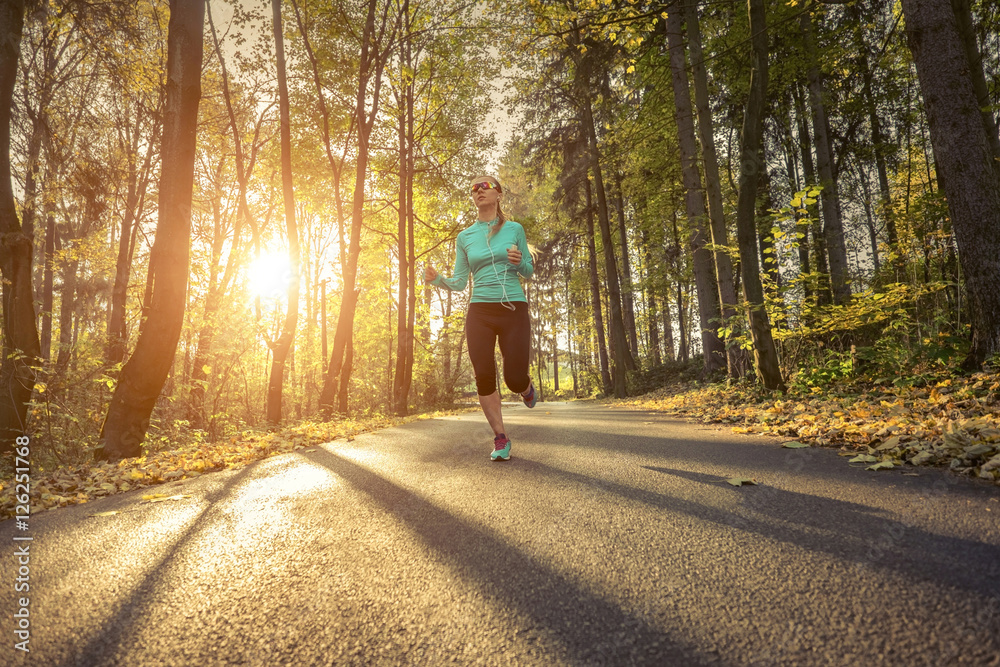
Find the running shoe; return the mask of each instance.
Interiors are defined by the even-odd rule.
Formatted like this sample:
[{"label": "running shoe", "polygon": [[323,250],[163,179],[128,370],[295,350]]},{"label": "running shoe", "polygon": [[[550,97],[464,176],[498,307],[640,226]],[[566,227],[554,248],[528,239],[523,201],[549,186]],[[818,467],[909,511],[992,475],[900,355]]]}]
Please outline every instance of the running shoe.
[{"label": "running shoe", "polygon": [[524,403],[526,407],[531,408],[535,407],[536,403],[536,396],[535,389],[532,381],[529,385],[529,391],[527,395],[522,394],[522,398]]},{"label": "running shoe", "polygon": [[505,461],[510,459],[511,441],[507,438],[505,434],[500,434],[495,436],[494,443],[495,447],[493,452],[491,454],[491,459],[494,461]]}]

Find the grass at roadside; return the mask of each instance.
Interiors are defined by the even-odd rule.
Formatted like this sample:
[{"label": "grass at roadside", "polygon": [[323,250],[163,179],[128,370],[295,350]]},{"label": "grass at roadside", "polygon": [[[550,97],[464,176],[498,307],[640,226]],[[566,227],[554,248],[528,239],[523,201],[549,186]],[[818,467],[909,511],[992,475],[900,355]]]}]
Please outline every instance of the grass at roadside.
[{"label": "grass at roadside", "polygon": [[920,388],[887,386],[861,388],[848,386],[779,395],[766,395],[758,386],[674,384],[635,398],[616,401],[616,405],[657,411],[706,422],[730,425],[734,432],[781,436],[813,445],[840,447],[852,462],[867,464],[871,470],[890,469],[905,465],[944,465],[959,473],[1000,483],[1000,373],[981,373],[965,378],[949,378]]}]

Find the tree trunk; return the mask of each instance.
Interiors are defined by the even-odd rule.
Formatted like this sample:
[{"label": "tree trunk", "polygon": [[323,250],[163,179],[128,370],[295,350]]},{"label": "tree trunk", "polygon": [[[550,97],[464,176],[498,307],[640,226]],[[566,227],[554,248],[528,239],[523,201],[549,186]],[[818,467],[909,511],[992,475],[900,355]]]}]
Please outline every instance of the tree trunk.
[{"label": "tree trunk", "polygon": [[[798,254],[800,266],[800,275],[810,273],[809,246],[809,228],[807,216],[800,213],[797,207],[794,212],[796,224],[795,230],[798,247]],[[799,192],[801,188],[798,179],[798,172],[795,160],[793,121],[790,110],[790,118],[787,126],[788,134],[786,141],[785,161],[789,187],[791,193]],[[812,291],[808,281],[802,281],[803,301],[807,303],[811,301]]]},{"label": "tree trunk", "polygon": [[664,328],[664,342],[666,354],[665,359],[668,361],[674,361],[676,358],[674,350],[674,344],[673,329],[670,308],[669,298],[665,294],[663,301],[662,319]]},{"label": "tree trunk", "polygon": [[[872,204],[872,195],[870,185],[868,179],[868,175],[862,167],[858,166],[856,170],[858,181],[862,189],[862,203],[865,213],[866,227],[869,233],[869,240],[874,268],[874,272],[878,275],[881,265],[880,254],[874,208]],[[882,208],[881,203],[878,208]]]},{"label": "tree trunk", "polygon": [[[255,217],[251,216],[246,197],[249,180],[255,166],[260,130],[270,106],[261,112],[256,124],[248,156],[243,143],[243,129],[237,117],[232,98],[224,53],[216,31],[210,3],[206,3],[206,15],[222,77],[222,95],[226,108],[232,134],[238,191],[236,198],[236,222],[225,268],[220,279],[219,269],[225,243],[225,235],[221,222],[220,200],[223,193],[217,191],[213,206],[213,213],[216,221],[209,284],[204,307],[204,323],[198,335],[196,352],[192,366],[189,420],[198,428],[210,427],[210,420],[205,408],[209,376],[215,356],[213,349],[217,331],[217,318],[227,291],[235,274],[240,259],[245,253],[241,245],[242,232],[248,225],[251,230],[254,256],[260,256],[259,230]],[[215,182],[221,182],[224,158],[218,164]],[[260,295],[255,298],[256,318],[260,319]],[[264,225],[269,221],[273,210],[270,203]]]},{"label": "tree trunk", "polygon": [[559,360],[558,341],[555,335],[552,338],[552,354],[553,368],[554,392],[559,392]]},{"label": "tree trunk", "polygon": [[[409,274],[407,244],[407,210],[408,206],[407,171],[406,112],[403,108],[398,117],[398,154],[399,172],[397,238],[398,280],[396,336],[396,363],[392,389],[394,412],[400,416],[406,416],[408,405],[407,396],[402,395],[402,384],[406,360],[405,339],[407,334],[408,278]],[[401,107],[406,103],[400,98]]]},{"label": "tree trunk", "polygon": [[851,295],[849,281],[847,255],[840,204],[837,175],[835,171],[832,145],[826,112],[825,95],[812,30],[810,12],[804,12],[800,19],[809,66],[809,89],[819,176],[822,187],[821,196],[824,224],[823,230],[829,262],[831,288],[834,302],[840,304],[849,300]]},{"label": "tree trunk", "polygon": [[598,350],[603,392],[607,395],[612,395],[613,387],[605,338],[601,299],[601,289],[597,266],[594,215],[592,191],[589,178],[584,179],[586,202],[587,236],[588,258],[588,268],[594,324],[598,339]]},{"label": "tree trunk", "polygon": [[149,279],[151,286],[148,315],[141,325],[135,351],[123,368],[101,431],[101,443],[95,453],[97,459],[119,459],[139,455],[153,409],[172,365],[183,323],[189,263],[194,164],[202,61],[203,28],[205,3],[197,0],[171,0],[168,30],[166,91],[161,154],[163,158],[159,189],[159,217],[155,239],[151,250]]},{"label": "tree trunk", "polygon": [[333,155],[330,126],[330,112],[324,95],[325,85],[320,74],[319,63],[312,46],[296,0],[291,1],[294,10],[298,28],[309,64],[317,97],[317,104],[323,121],[321,126],[325,152],[330,167],[333,180],[333,197],[335,206],[338,235],[339,259],[342,275],[346,273],[346,268],[348,252],[346,244],[344,198],[342,194],[342,186],[346,156],[350,143],[351,129],[343,140],[343,154],[338,158]]},{"label": "tree trunk", "polygon": [[133,129],[132,140],[129,144],[129,169],[125,207],[122,223],[115,273],[111,297],[111,314],[109,324],[107,351],[106,358],[109,365],[119,364],[125,359],[128,339],[127,324],[127,291],[138,229],[138,223],[142,216],[154,151],[154,140],[160,130],[159,120],[154,122],[141,171],[137,170],[133,156],[137,152],[140,141],[139,133],[141,126],[141,115],[137,119]]},{"label": "tree trunk", "polygon": [[683,183],[686,191],[686,210],[690,232],[689,243],[693,259],[693,268],[698,300],[701,339],[704,356],[704,373],[711,373],[727,365],[724,341],[718,335],[722,313],[719,301],[719,293],[716,281],[713,253],[705,247],[708,239],[705,228],[707,218],[703,187],[697,163],[697,148],[682,32],[682,9],[668,10],[667,31],[675,106],[675,115],[677,126]]},{"label": "tree trunk", "polygon": [[79,260],[74,258],[66,262],[63,268],[63,279],[62,283],[59,324],[59,341],[55,371],[59,375],[64,375],[68,366],[73,344],[74,313],[76,309],[76,287],[78,274]]},{"label": "tree trunk", "polygon": [[594,179],[593,185],[596,196],[598,223],[601,235],[603,248],[607,294],[609,305],[609,323],[612,383],[614,395],[619,398],[626,397],[626,369],[634,366],[628,349],[622,310],[621,293],[613,241],[611,233],[608,207],[590,97],[586,96],[583,103],[584,109],[583,119],[588,138],[590,157],[590,164]]},{"label": "tree trunk", "polygon": [[863,81],[863,94],[862,99],[868,115],[872,143],[879,183],[880,200],[876,213],[884,218],[886,224],[887,240],[890,248],[894,249],[899,241],[893,214],[886,156],[894,147],[887,145],[884,136],[876,98],[874,92],[874,76],[867,50],[866,42],[862,33],[863,18],[858,4],[852,3],[846,6],[846,10],[855,27],[855,47],[860,54],[861,70]]},{"label": "tree trunk", "polygon": [[772,220],[770,212],[773,207],[770,191],[771,180],[767,166],[766,150],[763,145],[760,150],[761,161],[765,165],[761,169],[757,186],[757,193],[758,211],[755,223],[758,231],[761,263],[763,268],[762,275],[767,275],[769,292],[776,299],[780,288],[780,277],[779,266],[772,231]]},{"label": "tree trunk", "polygon": [[618,221],[619,241],[622,257],[622,276],[623,320],[629,346],[630,357],[634,363],[629,367],[635,369],[634,361],[638,354],[638,349],[631,264],[627,234],[622,187],[622,173],[615,170],[615,189],[616,205]]},{"label": "tree trunk", "polygon": [[384,58],[379,49],[380,43],[375,24],[378,7],[376,0],[369,0],[366,20],[362,36],[357,93],[354,113],[358,147],[355,169],[355,183],[353,196],[350,237],[346,264],[343,271],[343,289],[332,353],[319,402],[322,413],[328,416],[332,413],[336,400],[341,413],[347,413],[349,404],[348,392],[353,360],[353,325],[360,291],[357,287],[357,270],[361,247],[361,235],[364,213],[366,177],[368,169],[370,135],[378,113]]},{"label": "tree trunk", "polygon": [[785,387],[781,377],[777,354],[771,333],[769,318],[765,308],[757,252],[756,231],[754,222],[758,181],[766,166],[761,159],[760,148],[763,132],[763,117],[765,109],[768,72],[767,33],[763,0],[749,0],[750,33],[753,45],[750,90],[746,106],[742,133],[741,166],[737,207],[737,223],[742,279],[750,324],[757,373],[766,389],[784,391]]},{"label": "tree trunk", "polygon": [[968,62],[968,70],[982,118],[983,123],[989,144],[994,157],[998,173],[1000,175],[1000,140],[997,123],[992,108],[992,102],[983,66],[983,58],[977,43],[976,33],[969,0],[952,0],[952,7],[955,14],[958,29]]},{"label": "tree trunk", "polygon": [[[832,302],[832,295],[829,288],[827,255],[825,238],[820,223],[818,210],[815,203],[806,206],[808,217],[812,223],[813,255],[816,263],[815,270],[821,277],[817,285],[818,301],[821,305]],[[796,85],[793,89],[793,98],[795,103],[798,126],[799,147],[802,159],[804,186],[809,187],[818,184],[812,153],[812,142],[810,136],[808,120],[802,93]]]},{"label": "tree trunk", "polygon": [[55,238],[57,231],[54,216],[46,214],[46,231],[45,235],[42,302],[42,323],[40,357],[45,360],[50,360],[52,336],[52,313],[54,306],[54,272]]},{"label": "tree trunk", "polygon": [[[399,197],[397,250],[399,270],[396,365],[393,384],[393,400],[395,413],[400,416],[407,416],[412,375],[416,293],[415,276],[415,245],[413,223],[413,194],[414,140],[413,131],[414,77],[406,74],[407,69],[412,71],[412,55],[411,42],[408,37],[400,42],[401,93],[398,99],[400,108],[398,118],[399,154]],[[404,0],[402,7],[404,34],[410,35],[410,8],[408,0]]]},{"label": "tree trunk", "polygon": [[649,346],[653,354],[653,360],[654,366],[660,366],[662,362],[659,333],[656,291],[650,284],[653,280],[652,273],[653,262],[647,230],[641,229],[641,238],[646,269],[643,284],[648,286],[644,289],[647,305],[647,321],[649,341]]},{"label": "tree trunk", "polygon": [[279,95],[282,184],[285,223],[288,242],[291,275],[288,290],[286,314],[280,335],[272,347],[272,362],[269,379],[266,412],[268,421],[272,424],[280,423],[282,416],[282,403],[283,383],[286,372],[285,367],[296,332],[299,305],[300,263],[300,252],[298,232],[295,216],[295,206],[291,154],[289,97],[286,78],[281,9],[281,0],[272,0],[273,29],[276,48],[276,64]]},{"label": "tree trunk", "polygon": [[[687,330],[683,292],[683,287],[681,278],[682,272],[677,270],[676,294],[678,317],[678,346],[676,359],[683,362],[688,362],[688,349]],[[675,210],[671,215],[674,246],[679,255],[681,244],[677,221],[677,215]],[[665,308],[665,326],[669,321],[669,308]],[[667,332],[671,346],[673,342],[669,326]]]},{"label": "tree trunk", "polygon": [[1000,353],[1000,190],[997,186],[997,168],[980,110],[957,22],[949,0],[902,0],[908,42],[913,53],[936,161],[944,181],[944,188],[959,250],[959,257],[966,284],[972,332],[972,347],[962,366],[969,370],[981,368],[988,359]]},{"label": "tree trunk", "polygon": [[28,404],[33,390],[40,349],[35,313],[32,283],[33,238],[31,228],[23,228],[18,218],[11,180],[10,147],[10,132],[13,91],[17,74],[25,6],[23,0],[9,0],[0,7],[0,34],[3,38],[0,48],[0,240],[0,268],[3,278],[3,355],[0,376],[0,454],[11,452],[16,438],[25,434]]},{"label": "tree trunk", "polygon": [[[698,123],[698,133],[705,169],[705,180],[712,242],[716,249],[714,253],[715,270],[723,319],[727,326],[738,313],[738,301],[731,256],[725,249],[729,244],[723,204],[720,173],[714,139],[714,124],[711,112],[707,70],[705,66],[701,40],[700,22],[696,0],[686,0],[685,13]],[[750,369],[750,360],[748,354],[738,346],[730,344],[728,336],[722,340],[726,351],[728,376],[732,379],[742,378]]]}]

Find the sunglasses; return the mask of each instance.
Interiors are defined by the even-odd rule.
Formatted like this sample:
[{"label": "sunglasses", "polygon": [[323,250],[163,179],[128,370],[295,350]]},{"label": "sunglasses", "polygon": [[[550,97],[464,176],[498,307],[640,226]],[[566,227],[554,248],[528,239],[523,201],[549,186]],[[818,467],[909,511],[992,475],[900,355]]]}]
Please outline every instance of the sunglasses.
[{"label": "sunglasses", "polygon": [[472,193],[474,194],[482,190],[495,189],[500,191],[499,185],[489,182],[483,182],[477,183],[472,185]]}]

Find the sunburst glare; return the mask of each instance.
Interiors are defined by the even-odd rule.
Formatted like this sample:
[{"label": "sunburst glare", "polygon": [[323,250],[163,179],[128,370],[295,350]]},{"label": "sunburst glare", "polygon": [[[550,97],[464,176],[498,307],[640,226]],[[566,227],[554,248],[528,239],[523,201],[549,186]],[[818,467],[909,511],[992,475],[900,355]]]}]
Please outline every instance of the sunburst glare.
[{"label": "sunburst glare", "polygon": [[292,278],[290,261],[286,252],[268,252],[258,257],[251,262],[248,271],[250,290],[253,295],[265,298],[279,298],[285,295]]}]

